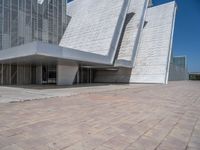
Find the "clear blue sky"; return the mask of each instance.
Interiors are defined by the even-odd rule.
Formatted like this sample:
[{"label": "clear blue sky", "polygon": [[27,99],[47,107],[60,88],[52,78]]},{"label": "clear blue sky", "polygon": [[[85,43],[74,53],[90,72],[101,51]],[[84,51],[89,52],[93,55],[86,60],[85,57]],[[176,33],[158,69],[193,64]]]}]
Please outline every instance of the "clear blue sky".
[{"label": "clear blue sky", "polygon": [[[200,0],[176,0],[178,7],[176,20],[174,37],[173,46],[173,52],[174,56],[185,55],[188,57],[188,67],[190,72],[200,72]],[[172,1],[173,0],[153,0],[154,5],[156,5]]]}]

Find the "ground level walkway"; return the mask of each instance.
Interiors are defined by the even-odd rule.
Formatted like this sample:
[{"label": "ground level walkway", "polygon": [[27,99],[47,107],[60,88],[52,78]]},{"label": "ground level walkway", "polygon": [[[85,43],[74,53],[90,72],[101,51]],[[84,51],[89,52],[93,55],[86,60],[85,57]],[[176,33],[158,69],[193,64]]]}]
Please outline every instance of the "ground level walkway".
[{"label": "ground level walkway", "polygon": [[1,103],[0,106],[0,149],[3,150],[93,150],[183,150],[200,150],[200,82],[195,82],[186,81],[182,82],[171,82],[167,85],[110,85],[87,87],[69,88],[73,94],[68,96],[64,94],[59,96],[59,91],[61,94],[67,92],[67,88],[60,88],[56,89],[52,88],[40,90],[37,88],[29,88],[0,87],[1,102],[2,101],[7,102],[3,99],[7,94],[8,102],[10,97],[17,93],[18,98],[25,93],[29,93],[36,96],[45,91],[49,91],[53,92],[57,90],[57,94],[48,96],[33,98],[36,99],[43,99],[29,101],[10,103]]},{"label": "ground level walkway", "polygon": [[47,85],[36,85],[16,86],[0,86],[0,103],[4,103],[24,101],[43,99],[68,96],[68,97],[87,93],[93,93],[106,91],[110,91],[122,89],[132,88],[145,87],[150,85],[137,84],[133,84],[129,85],[125,84],[114,84],[116,85],[108,84],[82,84],[80,85],[67,86]]}]

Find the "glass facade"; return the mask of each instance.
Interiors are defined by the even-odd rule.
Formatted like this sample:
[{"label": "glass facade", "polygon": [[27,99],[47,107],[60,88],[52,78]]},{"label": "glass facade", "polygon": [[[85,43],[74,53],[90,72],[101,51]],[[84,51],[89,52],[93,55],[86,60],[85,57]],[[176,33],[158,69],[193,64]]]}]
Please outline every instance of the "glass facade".
[{"label": "glass facade", "polygon": [[0,0],[0,50],[35,41],[41,41],[55,44],[59,44],[65,29],[67,25],[66,16],[66,0]]}]

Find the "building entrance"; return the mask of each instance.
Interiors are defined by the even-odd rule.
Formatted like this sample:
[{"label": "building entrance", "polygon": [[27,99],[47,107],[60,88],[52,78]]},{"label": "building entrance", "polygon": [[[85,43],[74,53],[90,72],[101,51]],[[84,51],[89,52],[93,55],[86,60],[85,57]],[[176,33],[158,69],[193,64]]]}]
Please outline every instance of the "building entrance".
[{"label": "building entrance", "polygon": [[77,83],[77,84],[86,83],[90,83],[88,84],[93,83],[94,83],[95,71],[95,69],[88,67],[80,67],[78,72],[77,75],[77,81],[76,79]]},{"label": "building entrance", "polygon": [[42,65],[42,84],[56,84],[56,65]]}]

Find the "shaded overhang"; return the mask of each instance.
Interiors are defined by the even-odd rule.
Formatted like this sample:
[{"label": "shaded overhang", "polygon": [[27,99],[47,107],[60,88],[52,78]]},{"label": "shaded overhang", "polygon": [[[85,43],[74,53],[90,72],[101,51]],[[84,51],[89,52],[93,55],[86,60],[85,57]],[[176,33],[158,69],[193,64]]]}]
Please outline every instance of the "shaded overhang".
[{"label": "shaded overhang", "polygon": [[14,48],[5,49],[0,51],[0,63],[29,63],[33,64],[54,63],[63,63],[61,64],[74,63],[87,65],[91,65],[91,66],[95,65],[100,66],[100,65],[107,66],[113,66],[113,62],[111,62],[109,57],[105,55],[101,55],[88,52],[84,52],[82,51],[69,48],[62,47],[57,45],[49,44],[37,41],[19,46],[13,47]]}]

